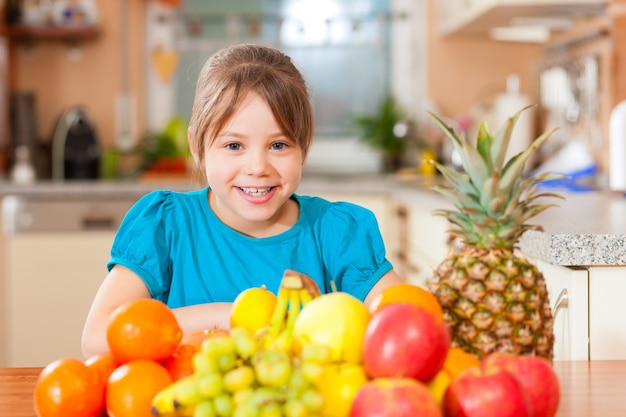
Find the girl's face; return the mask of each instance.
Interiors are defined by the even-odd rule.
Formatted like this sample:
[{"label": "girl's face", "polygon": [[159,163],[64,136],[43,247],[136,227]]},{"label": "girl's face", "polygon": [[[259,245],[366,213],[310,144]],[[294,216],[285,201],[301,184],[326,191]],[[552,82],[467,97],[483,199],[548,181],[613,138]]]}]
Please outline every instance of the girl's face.
[{"label": "girl's face", "polygon": [[265,236],[275,234],[285,230],[296,222],[298,215],[297,205],[293,202],[286,204],[300,183],[304,159],[302,149],[290,138],[284,135],[265,100],[255,93],[249,93],[216,138],[205,150],[205,174],[211,189],[209,200],[211,207],[220,219],[235,230],[254,236]]}]

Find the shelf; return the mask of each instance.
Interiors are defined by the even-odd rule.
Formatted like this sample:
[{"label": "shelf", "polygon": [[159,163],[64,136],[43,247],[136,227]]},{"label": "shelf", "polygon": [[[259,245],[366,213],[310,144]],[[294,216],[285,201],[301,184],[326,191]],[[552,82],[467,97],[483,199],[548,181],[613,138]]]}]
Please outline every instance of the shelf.
[{"label": "shelf", "polygon": [[513,25],[522,26],[531,24],[538,25],[557,22],[564,23],[569,20],[584,16],[590,17],[603,14],[610,3],[610,0],[540,0],[530,1],[508,0],[465,0],[466,7],[460,7],[457,0],[440,0],[439,6],[439,31],[441,35],[469,35],[488,36],[492,28],[499,27],[505,27]]},{"label": "shelf", "polygon": [[100,28],[93,26],[61,26],[43,25],[39,26],[25,25],[12,25],[6,27],[5,33],[7,37],[17,40],[79,40],[96,38],[100,33]]}]

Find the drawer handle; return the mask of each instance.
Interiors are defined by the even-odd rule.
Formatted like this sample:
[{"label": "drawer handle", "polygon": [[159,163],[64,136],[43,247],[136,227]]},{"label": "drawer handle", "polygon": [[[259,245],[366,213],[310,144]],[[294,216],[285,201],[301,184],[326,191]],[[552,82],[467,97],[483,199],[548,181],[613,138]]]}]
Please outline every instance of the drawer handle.
[{"label": "drawer handle", "polygon": [[82,223],[83,229],[88,230],[113,230],[115,226],[115,222],[113,218],[109,217],[103,217],[89,217],[83,218]]},{"label": "drawer handle", "polygon": [[552,312],[553,320],[557,318],[556,317],[559,311],[569,306],[569,295],[566,287],[560,293],[558,296]]}]

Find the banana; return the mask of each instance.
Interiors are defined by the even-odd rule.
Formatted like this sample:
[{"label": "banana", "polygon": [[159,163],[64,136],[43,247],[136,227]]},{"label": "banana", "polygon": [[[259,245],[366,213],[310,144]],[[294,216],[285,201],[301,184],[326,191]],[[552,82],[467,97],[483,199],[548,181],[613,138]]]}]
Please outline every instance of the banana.
[{"label": "banana", "polygon": [[313,279],[304,274],[290,270],[285,270],[277,296],[277,303],[268,329],[263,335],[263,346],[266,348],[276,348],[289,353],[292,351],[293,330],[300,311],[314,298],[320,295],[319,288]]},{"label": "banana", "polygon": [[178,397],[181,390],[181,386],[187,386],[191,384],[196,384],[197,380],[197,374],[193,374],[180,379],[167,386],[156,394],[152,401],[152,414],[157,417],[169,417],[175,415],[180,415],[177,405]]}]

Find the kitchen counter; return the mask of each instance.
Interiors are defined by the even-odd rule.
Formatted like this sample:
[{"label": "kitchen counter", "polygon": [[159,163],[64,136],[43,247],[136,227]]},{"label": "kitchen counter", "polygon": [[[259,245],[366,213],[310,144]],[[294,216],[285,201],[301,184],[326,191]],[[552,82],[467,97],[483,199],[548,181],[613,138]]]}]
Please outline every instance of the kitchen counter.
[{"label": "kitchen counter", "polygon": [[[555,361],[554,366],[561,384],[561,399],[557,417],[621,417],[626,415],[626,401],[624,401],[624,387],[626,383],[626,361]],[[4,417],[35,417],[32,400],[34,386],[41,368],[1,368],[0,373],[0,415]]]},{"label": "kitchen counter", "polygon": [[[528,256],[555,265],[571,266],[626,265],[626,200],[623,196],[607,192],[565,193],[565,200],[550,199],[556,206],[546,210],[536,218],[536,223],[543,227],[543,232],[529,231],[522,237],[519,249]],[[393,175],[366,174],[362,175],[305,175],[297,191],[301,194],[316,194],[324,192],[386,194],[399,201],[423,202],[429,207],[445,207],[450,205],[442,196],[428,189],[429,184],[441,181],[441,177],[424,177],[404,178]],[[198,190],[202,185],[192,180],[154,181],[82,182],[40,182],[30,185],[18,185],[0,181],[0,195],[15,195],[38,199],[135,199],[155,189],[168,189],[178,191]]]}]

